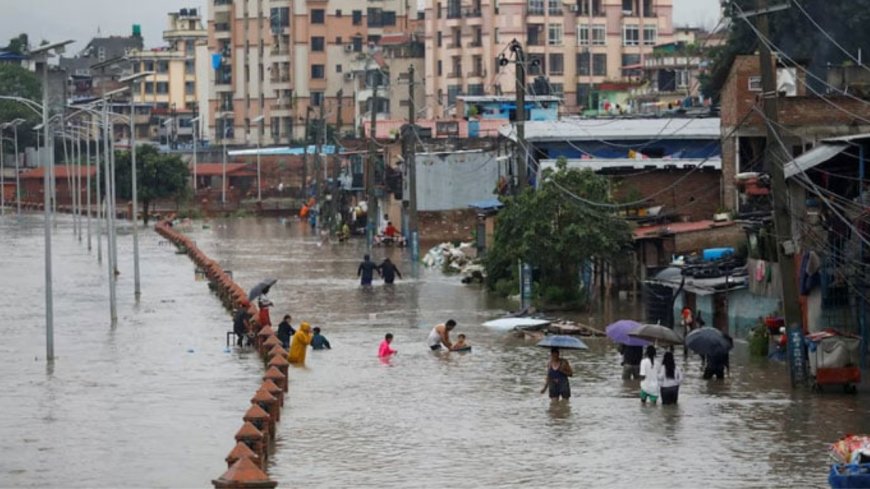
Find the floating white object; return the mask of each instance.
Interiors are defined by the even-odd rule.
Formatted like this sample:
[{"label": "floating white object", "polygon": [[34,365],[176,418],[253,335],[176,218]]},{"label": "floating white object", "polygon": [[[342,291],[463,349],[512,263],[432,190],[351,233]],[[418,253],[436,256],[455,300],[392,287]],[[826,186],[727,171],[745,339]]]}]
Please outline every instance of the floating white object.
[{"label": "floating white object", "polygon": [[513,318],[505,318],[497,319],[485,322],[482,326],[500,330],[512,330],[518,327],[526,328],[531,327],[543,327],[549,325],[551,321],[543,319],[530,318],[524,317],[517,317]]}]

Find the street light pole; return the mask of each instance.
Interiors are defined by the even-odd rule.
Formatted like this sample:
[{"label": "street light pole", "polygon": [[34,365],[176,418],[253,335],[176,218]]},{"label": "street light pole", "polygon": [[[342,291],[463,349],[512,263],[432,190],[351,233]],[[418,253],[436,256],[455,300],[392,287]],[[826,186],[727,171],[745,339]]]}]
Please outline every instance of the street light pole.
[{"label": "street light pole", "polygon": [[257,137],[257,197],[258,201],[262,201],[261,190],[262,187],[261,182],[261,157],[260,152],[261,142],[262,124],[261,124],[264,119],[264,115],[261,115],[252,120],[252,122],[258,124]]},{"label": "street light pole", "polygon": [[20,158],[18,144],[18,125],[25,121],[22,119],[13,120],[14,140],[15,162],[15,177],[16,199],[16,214],[19,218],[21,211],[20,190],[20,181],[19,177],[20,163]]},{"label": "street light pole", "polygon": [[198,128],[200,116],[198,116],[190,120],[193,125],[193,179],[194,201],[197,188],[197,160]]},{"label": "street light pole", "polygon": [[226,143],[227,134],[226,127],[226,119],[224,113],[221,118],[223,122],[221,129],[222,131],[222,206],[225,207],[226,205],[226,189],[227,191],[226,180],[227,154]]}]

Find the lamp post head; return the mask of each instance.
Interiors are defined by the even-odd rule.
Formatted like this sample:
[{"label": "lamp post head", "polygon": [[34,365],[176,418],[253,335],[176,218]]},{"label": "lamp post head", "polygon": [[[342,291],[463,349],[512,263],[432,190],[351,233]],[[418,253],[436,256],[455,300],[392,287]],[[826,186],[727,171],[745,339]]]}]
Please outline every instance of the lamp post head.
[{"label": "lamp post head", "polygon": [[65,51],[65,46],[74,42],[73,40],[68,40],[59,42],[46,44],[38,47],[30,51],[31,56],[46,56],[50,55],[52,51],[56,54],[63,54]]}]

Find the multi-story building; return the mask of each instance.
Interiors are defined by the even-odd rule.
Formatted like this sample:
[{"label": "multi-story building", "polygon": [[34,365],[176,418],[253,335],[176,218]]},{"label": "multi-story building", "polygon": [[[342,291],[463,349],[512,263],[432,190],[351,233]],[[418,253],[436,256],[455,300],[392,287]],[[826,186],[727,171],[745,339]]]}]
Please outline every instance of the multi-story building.
[{"label": "multi-story building", "polygon": [[137,106],[150,106],[152,119],[149,136],[154,139],[163,139],[171,145],[180,141],[189,141],[193,136],[192,126],[190,120],[196,116],[198,106],[196,58],[197,44],[205,41],[207,33],[202,24],[201,15],[197,9],[191,8],[169,13],[167,27],[162,36],[168,46],[149,50],[138,50],[128,55],[135,73],[148,72],[152,74],[140,80],[134,94],[134,100]]},{"label": "multi-story building", "polygon": [[498,95],[515,93],[515,74],[513,62],[501,67],[498,58],[503,54],[512,60],[508,46],[515,38],[525,50],[527,87],[533,87],[532,81],[541,75],[548,79],[552,94],[563,95],[563,109],[569,112],[596,105],[595,97],[596,85],[606,81],[625,81],[640,77],[644,57],[650,54],[654,45],[673,41],[672,0],[426,0],[425,20],[427,85],[427,101],[435,117],[451,114],[458,95]]},{"label": "multi-story building", "polygon": [[355,85],[351,65],[372,56],[369,46],[376,46],[384,34],[410,31],[416,22],[416,7],[403,0],[383,0],[367,4],[352,0],[208,0],[208,46],[214,58],[210,72],[209,119],[208,128],[215,144],[225,137],[232,144],[278,144],[300,139],[304,133],[304,122],[310,108],[315,109],[309,116],[317,117],[323,104],[325,117],[330,125],[341,119],[343,132],[350,130],[354,125]]},{"label": "multi-story building", "polygon": [[67,73],[69,86],[69,96],[72,101],[89,99],[120,87],[116,83],[119,77],[129,73],[129,65],[123,58],[134,51],[143,49],[143,40],[139,26],[134,24],[131,36],[120,36],[98,37],[93,38],[82,51],[75,56],[69,58],[61,56],[59,60],[59,67]]}]

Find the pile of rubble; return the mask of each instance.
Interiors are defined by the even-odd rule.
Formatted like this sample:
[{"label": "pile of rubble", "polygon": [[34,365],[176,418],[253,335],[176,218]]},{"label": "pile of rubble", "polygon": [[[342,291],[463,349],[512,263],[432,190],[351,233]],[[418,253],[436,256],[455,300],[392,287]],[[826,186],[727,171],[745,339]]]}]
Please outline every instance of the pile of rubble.
[{"label": "pile of rubble", "polygon": [[446,273],[458,273],[473,280],[482,280],[484,272],[484,268],[477,258],[477,251],[472,243],[460,243],[457,247],[451,243],[447,242],[433,247],[421,260],[424,265],[429,268],[439,268]]}]

